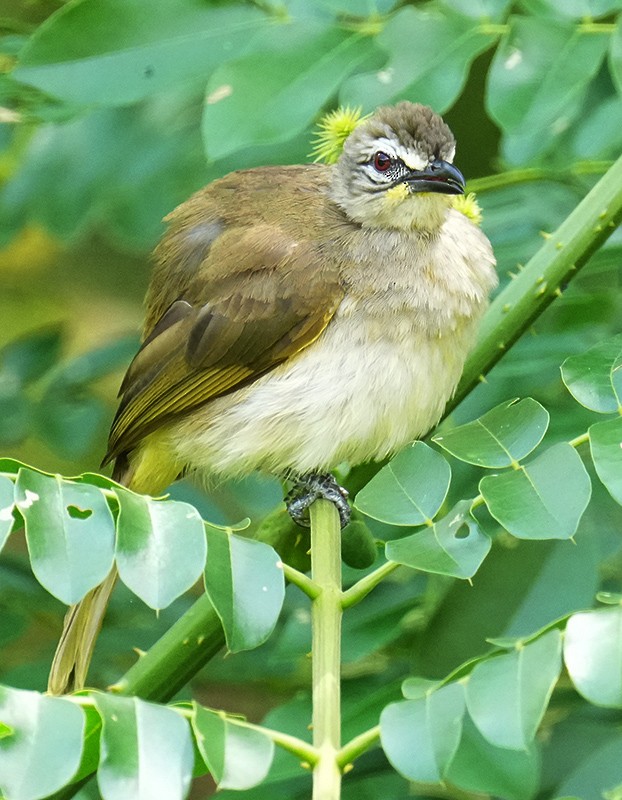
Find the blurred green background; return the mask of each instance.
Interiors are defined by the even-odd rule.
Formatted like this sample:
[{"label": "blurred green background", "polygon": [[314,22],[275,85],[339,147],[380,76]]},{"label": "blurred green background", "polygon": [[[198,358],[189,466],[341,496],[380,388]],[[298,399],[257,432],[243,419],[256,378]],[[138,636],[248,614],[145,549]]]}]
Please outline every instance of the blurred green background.
[{"label": "blurred green background", "polygon": [[[162,230],[161,217],[207,182],[238,167],[308,161],[317,120],[339,104],[372,108],[402,99],[428,103],[444,115],[458,141],[456,162],[478,194],[503,286],[573,208],[622,149],[622,0],[435,0],[409,3],[386,0],[301,0],[247,3],[197,0],[84,0],[70,3],[4,0],[0,18],[0,440],[1,453],[66,476],[98,468],[122,373],[137,345],[151,250]],[[585,516],[575,543],[521,542],[501,534],[473,585],[399,572],[345,619],[345,728],[363,729],[382,705],[399,695],[399,682],[407,673],[440,678],[463,660],[486,650],[486,636],[523,635],[572,610],[590,606],[597,588],[620,591],[620,509],[597,487],[597,499]],[[622,239],[618,232],[447,422],[464,421],[513,396],[535,396],[551,413],[550,443],[582,434],[594,418],[571,399],[559,378],[563,359],[620,330]],[[277,634],[258,651],[215,661],[195,682],[202,702],[257,718],[284,699],[268,723],[294,729],[306,726],[309,622],[305,601],[291,587]],[[554,701],[543,742],[544,764],[512,797],[601,796],[609,764],[622,757],[618,715],[586,706],[571,690]],[[20,536],[13,536],[0,562],[0,682],[42,689],[63,610],[32,578]],[[133,661],[132,647],[145,649],[191,602],[184,598],[157,618],[120,587],[94,661],[93,681],[105,686]],[[280,485],[269,478],[220,487],[208,498],[189,486],[176,487],[175,496],[192,500],[212,522],[234,522],[248,515],[257,520],[280,501]],[[377,751],[366,756],[345,789],[345,797],[406,798],[409,789]],[[287,756],[279,755],[269,786],[246,794],[254,799],[306,796]],[[475,495],[480,470],[455,463],[451,500]],[[383,540],[410,532],[377,528]],[[210,791],[200,783],[196,798]]]}]

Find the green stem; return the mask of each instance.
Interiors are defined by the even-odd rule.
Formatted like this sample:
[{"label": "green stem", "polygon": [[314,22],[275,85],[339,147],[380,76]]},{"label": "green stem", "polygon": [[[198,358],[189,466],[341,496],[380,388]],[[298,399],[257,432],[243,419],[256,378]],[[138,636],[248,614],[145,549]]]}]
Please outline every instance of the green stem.
[{"label": "green stem", "polygon": [[341,607],[344,610],[358,603],[388,575],[401,565],[392,561],[387,561],[375,570],[357,582],[342,594]]},{"label": "green stem", "polygon": [[287,580],[297,586],[309,597],[313,600],[317,597],[320,591],[320,587],[311,579],[306,575],[298,570],[284,563],[283,566],[284,575]]},{"label": "green stem", "polygon": [[137,696],[159,702],[165,702],[175,695],[225,644],[224,634],[220,620],[207,596],[203,594],[184,615],[128,670],[110,690],[124,695]]},{"label": "green stem", "polygon": [[574,178],[581,175],[604,174],[611,166],[613,161],[588,160],[573,163],[569,169],[561,171],[542,167],[530,167],[507,171],[470,180],[467,186],[467,190],[479,193],[515,185],[545,180],[558,182]]},{"label": "green stem", "polygon": [[380,726],[379,725],[370,729],[355,737],[349,742],[341,748],[337,755],[337,761],[341,769],[345,769],[359,756],[377,743],[380,737]]},{"label": "green stem", "polygon": [[611,234],[622,218],[622,155],[536,253],[493,302],[482,323],[477,345],[467,361],[461,382],[447,412],[457,405],[478,383],[482,375],[490,369],[555,298],[561,294],[560,286],[569,281]]},{"label": "green stem", "polygon": [[317,500],[311,507],[311,553],[312,577],[320,588],[319,594],[312,602],[312,647],[313,659],[312,682],[313,718],[313,744],[317,751],[318,758],[313,771],[313,800],[340,800],[341,772],[337,763],[337,754],[340,748],[341,724],[340,683],[341,651],[341,566],[340,525],[337,510],[332,504],[324,500]]}]

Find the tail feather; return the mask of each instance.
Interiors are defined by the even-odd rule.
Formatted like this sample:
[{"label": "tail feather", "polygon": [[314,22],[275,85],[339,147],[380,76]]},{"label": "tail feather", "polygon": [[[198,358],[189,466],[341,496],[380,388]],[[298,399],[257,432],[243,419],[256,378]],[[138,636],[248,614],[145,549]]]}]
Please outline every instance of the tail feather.
[{"label": "tail feather", "polygon": [[117,579],[117,570],[115,566],[103,582],[92,590],[78,603],[70,607],[65,617],[63,629],[51,667],[48,683],[48,692],[54,696],[80,690],[84,687],[89,666],[97,638],[101,629],[108,602]]}]

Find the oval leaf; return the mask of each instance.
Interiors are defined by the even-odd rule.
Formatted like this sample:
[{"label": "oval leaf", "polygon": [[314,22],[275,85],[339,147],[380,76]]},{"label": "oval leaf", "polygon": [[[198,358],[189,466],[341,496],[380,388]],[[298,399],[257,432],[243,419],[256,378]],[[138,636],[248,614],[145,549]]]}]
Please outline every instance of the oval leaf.
[{"label": "oval leaf", "polygon": [[591,410],[602,413],[614,413],[620,411],[622,405],[619,381],[622,374],[622,333],[613,338],[600,342],[583,353],[566,359],[561,368],[562,378],[567,388],[579,403]]},{"label": "oval leaf", "polygon": [[283,571],[279,557],[273,548],[261,542],[243,538],[219,528],[206,525],[209,552],[205,572],[206,591],[223,624],[228,648],[232,652],[251,649],[261,644],[268,638],[276,623],[283,603],[285,587]]},{"label": "oval leaf", "polygon": [[193,774],[194,754],[189,726],[185,719],[172,709],[146,702],[138,698],[130,698],[105,694],[94,694],[96,705],[102,717],[101,754],[97,777],[99,789],[104,800],[183,800],[187,794]]},{"label": "oval leaf", "polygon": [[444,502],[451,480],[451,468],[442,455],[422,442],[415,442],[412,446],[406,447],[375,475],[369,483],[358,493],[354,504],[356,508],[370,517],[389,524],[410,526],[429,523],[438,512]]},{"label": "oval leaf", "polygon": [[573,536],[591,496],[591,483],[581,459],[572,446],[566,443],[560,443],[550,448],[529,464],[512,471],[485,477],[480,481],[479,488],[493,517],[515,537],[527,539],[567,539]]},{"label": "oval leaf", "polygon": [[207,548],[203,522],[198,512],[193,506],[182,502],[157,500],[128,491],[116,489],[120,510],[117,526],[118,532],[116,559],[121,580],[152,609],[165,608],[197,581],[203,571]]},{"label": "oval leaf", "polygon": [[618,503],[622,504],[622,416],[617,418],[597,423],[589,427],[589,436],[591,453],[598,476],[611,495]]},{"label": "oval leaf", "polygon": [[515,464],[534,450],[541,441],[548,427],[549,414],[538,402],[530,398],[519,400],[512,400],[494,408],[478,419],[450,430],[434,437],[433,441],[462,461],[483,467],[500,468]]},{"label": "oval leaf", "polygon": [[20,55],[19,65],[13,74],[15,78],[71,103],[91,105],[125,105],[204,75],[234,53],[242,53],[259,26],[269,24],[269,17],[255,8],[241,6],[216,8],[189,0],[150,0],[86,0],[63,7],[38,29]]},{"label": "oval leaf", "polygon": [[622,708],[622,605],[572,615],[566,625],[564,648],[564,660],[569,674],[578,691],[590,702],[604,707]]},{"label": "oval leaf", "polygon": [[545,26],[537,16],[515,16],[509,20],[508,29],[498,47],[488,74],[487,105],[490,114],[506,133],[505,154],[511,153],[513,161],[527,161],[551,146],[551,140],[579,114],[587,85],[598,70],[607,50],[606,37],[587,37],[574,23],[549,20]]},{"label": "oval leaf", "polygon": [[23,468],[19,473],[15,489],[17,505],[24,519],[28,546],[33,572],[41,584],[52,594],[67,604],[76,603],[90,590],[102,582],[112,567],[114,556],[114,520],[103,495],[97,487],[63,480],[60,476],[49,476]]},{"label": "oval leaf", "polygon": [[389,705],[383,709],[380,719],[380,734],[382,747],[390,762],[400,774],[412,781],[435,783],[442,781],[460,742],[465,705],[463,686],[458,683],[450,683],[420,699],[400,701]]},{"label": "oval leaf", "polygon": [[370,46],[369,39],[349,34],[336,27],[329,29],[324,21],[306,19],[272,27],[261,36],[260,52],[223,65],[215,71],[208,82],[203,127],[206,150],[211,159],[218,159],[252,145],[283,141],[302,131],[313,119],[321,107],[335,92],[343,79],[367,53]]},{"label": "oval leaf", "polygon": [[428,5],[425,9],[409,7],[400,9],[385,25],[376,38],[376,44],[389,58],[381,70],[356,75],[346,82],[340,93],[340,102],[370,110],[379,105],[407,99],[430,105],[440,112],[450,107],[460,93],[466,79],[471,61],[494,42],[495,35],[484,31],[479,22],[461,14],[453,14],[448,10],[437,10]]},{"label": "oval leaf", "polygon": [[15,501],[14,497],[15,491],[13,482],[7,477],[0,476],[0,552],[2,549],[11,531],[14,522],[13,511],[15,505]]},{"label": "oval leaf", "polygon": [[274,743],[260,731],[246,726],[243,722],[228,718],[224,713],[204,708],[195,704],[192,725],[198,748],[210,771],[219,789],[244,790],[254,787],[264,780],[271,766],[274,754]]},{"label": "oval leaf", "polygon": [[476,665],[466,684],[466,704],[472,719],[484,737],[493,745],[518,750],[526,750],[534,738],[547,706],[561,669],[561,633],[555,629],[506,654],[490,658]]},{"label": "oval leaf", "polygon": [[81,760],[84,717],[81,708],[66,699],[49,697],[33,692],[0,687],[0,722],[4,732],[0,737],[0,794],[7,800],[36,800],[47,797],[70,782],[77,770]]},{"label": "oval leaf", "polygon": [[407,537],[387,542],[385,550],[388,559],[407,566],[429,572],[464,578],[469,578],[473,576],[490,550],[491,544],[490,538],[481,531],[475,520],[470,514],[471,501],[467,500],[458,502],[450,513],[432,526],[419,531]]},{"label": "oval leaf", "polygon": [[492,746],[481,734],[466,714],[463,725],[463,733],[458,750],[449,767],[447,777],[448,781],[464,790],[509,800],[533,800],[540,783],[540,761],[537,747],[533,744],[525,751],[513,750]]}]

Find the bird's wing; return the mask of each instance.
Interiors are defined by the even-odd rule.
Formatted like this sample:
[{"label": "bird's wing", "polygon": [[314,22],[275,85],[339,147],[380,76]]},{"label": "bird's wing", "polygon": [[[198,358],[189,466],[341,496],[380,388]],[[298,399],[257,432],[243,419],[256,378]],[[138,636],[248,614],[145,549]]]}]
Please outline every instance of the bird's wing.
[{"label": "bird's wing", "polygon": [[[296,241],[273,226],[261,224],[243,229],[230,228],[216,235],[202,266],[193,269],[184,289],[158,318],[151,313],[150,331],[129,368],[121,388],[121,402],[111,430],[106,461],[132,449],[147,434],[177,416],[250,383],[311,344],[327,326],[344,295],[334,267],[318,264],[319,255],[307,241]],[[178,260],[177,264],[168,263],[168,270],[173,271],[186,256],[177,231],[174,248],[169,248],[168,256]],[[174,292],[172,283],[165,292],[151,289],[151,307],[164,307],[164,298]]]}]

